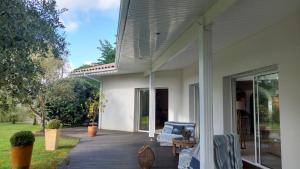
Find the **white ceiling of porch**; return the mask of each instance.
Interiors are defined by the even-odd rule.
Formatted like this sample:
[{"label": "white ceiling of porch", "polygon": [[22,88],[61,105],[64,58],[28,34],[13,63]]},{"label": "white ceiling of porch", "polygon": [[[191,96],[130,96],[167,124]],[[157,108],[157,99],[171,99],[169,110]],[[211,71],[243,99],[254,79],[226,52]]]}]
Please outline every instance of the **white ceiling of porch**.
[{"label": "white ceiling of porch", "polygon": [[238,0],[230,9],[226,11],[215,20],[213,26],[213,52],[216,52],[223,48],[227,47],[261,30],[278,22],[300,9],[300,0]]},{"label": "white ceiling of porch", "polygon": [[128,13],[124,31],[124,35],[120,49],[121,56],[119,62],[119,69],[125,72],[132,72],[143,71],[149,67],[150,56],[153,56],[153,59],[169,46],[173,41],[177,39],[190,24],[212,5],[217,0],[130,0],[129,3]]},{"label": "white ceiling of porch", "polygon": [[[216,1],[214,0],[130,0],[128,15],[120,52],[121,52],[119,69],[125,73],[134,72],[142,72],[149,68],[149,60],[151,55],[156,56],[168,47],[174,40],[178,38],[189,25],[208,8]],[[300,0],[240,0],[226,11],[213,22],[213,51],[214,53],[243,39],[278,22],[296,11],[300,9]],[[197,56],[193,55],[197,52],[197,46],[195,42],[191,42],[184,50],[177,54],[175,58],[163,66],[160,70],[169,69],[176,69],[185,67],[194,62]],[[158,31],[161,34],[157,35]]]}]

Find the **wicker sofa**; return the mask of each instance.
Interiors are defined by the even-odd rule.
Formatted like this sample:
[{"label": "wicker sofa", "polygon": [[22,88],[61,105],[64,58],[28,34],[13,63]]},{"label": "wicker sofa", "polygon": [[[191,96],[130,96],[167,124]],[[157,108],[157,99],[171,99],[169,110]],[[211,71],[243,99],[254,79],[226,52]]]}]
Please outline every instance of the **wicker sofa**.
[{"label": "wicker sofa", "polygon": [[172,146],[172,139],[174,138],[178,138],[182,137],[181,132],[183,129],[191,131],[191,136],[193,137],[195,134],[195,123],[185,122],[180,122],[168,121],[164,123],[164,127],[161,133],[157,136],[157,140],[160,144],[162,146]]}]

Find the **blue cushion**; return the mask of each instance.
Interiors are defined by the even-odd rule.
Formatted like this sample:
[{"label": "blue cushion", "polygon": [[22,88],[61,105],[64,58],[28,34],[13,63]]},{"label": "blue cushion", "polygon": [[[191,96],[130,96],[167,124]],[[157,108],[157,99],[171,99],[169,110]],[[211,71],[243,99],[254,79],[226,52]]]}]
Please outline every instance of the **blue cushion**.
[{"label": "blue cushion", "polygon": [[182,133],[182,131],[184,127],[182,126],[174,125],[173,128],[172,134],[174,134],[181,135]]},{"label": "blue cushion", "polygon": [[165,133],[172,134],[173,128],[173,126],[169,125],[165,125],[163,129],[163,133]]},{"label": "blue cushion", "polygon": [[192,158],[192,159],[190,163],[189,169],[200,169],[200,162],[197,158],[193,157]]}]

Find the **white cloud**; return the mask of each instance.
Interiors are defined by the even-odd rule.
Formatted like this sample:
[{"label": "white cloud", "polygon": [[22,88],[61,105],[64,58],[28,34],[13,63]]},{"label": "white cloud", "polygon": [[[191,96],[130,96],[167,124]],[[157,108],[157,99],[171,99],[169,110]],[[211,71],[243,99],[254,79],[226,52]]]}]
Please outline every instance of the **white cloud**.
[{"label": "white cloud", "polygon": [[105,10],[116,9],[119,7],[120,1],[121,0],[97,0],[98,4],[98,8],[101,10]]},{"label": "white cloud", "polygon": [[83,63],[89,65],[93,63],[92,61],[86,61]]},{"label": "white cloud", "polygon": [[57,7],[60,9],[65,8],[69,10],[62,15],[62,20],[66,28],[65,30],[68,32],[73,32],[77,30],[80,26],[79,22],[80,23],[88,22],[89,18],[89,12],[95,10],[101,11],[104,12],[115,11],[119,9],[120,0],[57,0]]},{"label": "white cloud", "polygon": [[120,2],[120,0],[57,0],[57,4],[59,8],[66,8],[70,10],[71,11],[81,11],[98,10],[111,10],[118,9]]},{"label": "white cloud", "polygon": [[70,21],[66,23],[64,23],[65,27],[65,30],[68,32],[72,32],[76,31],[79,27],[79,23],[74,21]]}]

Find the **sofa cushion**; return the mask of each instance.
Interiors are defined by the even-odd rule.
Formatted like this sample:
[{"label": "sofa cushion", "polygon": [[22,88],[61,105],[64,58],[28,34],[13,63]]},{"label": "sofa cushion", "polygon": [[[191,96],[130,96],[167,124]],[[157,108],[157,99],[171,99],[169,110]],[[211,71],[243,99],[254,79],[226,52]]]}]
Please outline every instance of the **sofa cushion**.
[{"label": "sofa cushion", "polygon": [[200,169],[200,162],[197,158],[193,157],[192,158],[190,164],[189,169]]},{"label": "sofa cushion", "polygon": [[174,125],[173,128],[172,134],[174,134],[181,135],[182,133],[182,131],[184,127],[182,126]]},{"label": "sofa cushion", "polygon": [[165,125],[162,132],[164,133],[171,134],[172,134],[173,128],[173,126],[169,125]]},{"label": "sofa cushion", "polygon": [[184,149],[180,152],[179,157],[178,165],[178,169],[187,169],[189,167],[192,157],[195,147],[194,148],[190,148]]}]

